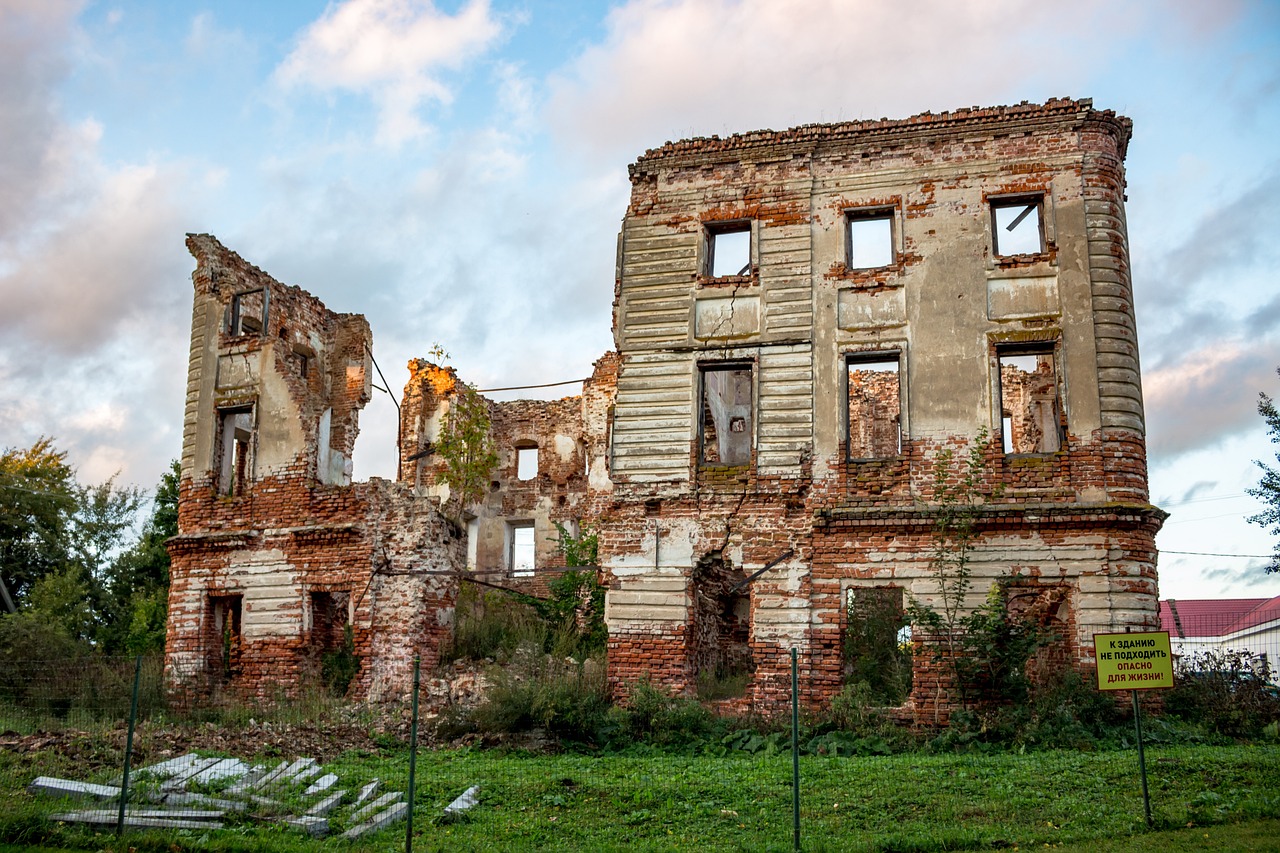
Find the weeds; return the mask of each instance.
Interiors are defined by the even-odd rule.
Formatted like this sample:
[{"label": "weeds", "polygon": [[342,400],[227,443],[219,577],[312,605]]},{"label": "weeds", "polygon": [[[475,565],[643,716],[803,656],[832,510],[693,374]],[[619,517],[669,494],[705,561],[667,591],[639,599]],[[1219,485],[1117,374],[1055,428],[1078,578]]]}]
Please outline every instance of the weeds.
[{"label": "weeds", "polygon": [[1215,732],[1232,737],[1255,737],[1261,735],[1267,727],[1280,721],[1280,694],[1272,684],[1273,674],[1266,656],[1247,651],[1227,649],[1206,651],[1182,657],[1175,664],[1176,685],[1165,694],[1165,708],[1170,714],[1185,720],[1198,723]]}]

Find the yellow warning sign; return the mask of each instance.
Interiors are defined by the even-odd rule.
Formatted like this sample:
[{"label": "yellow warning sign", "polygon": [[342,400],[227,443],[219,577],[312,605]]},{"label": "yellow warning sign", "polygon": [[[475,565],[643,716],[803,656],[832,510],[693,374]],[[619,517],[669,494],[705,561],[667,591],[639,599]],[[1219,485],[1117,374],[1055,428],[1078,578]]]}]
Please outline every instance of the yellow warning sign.
[{"label": "yellow warning sign", "polygon": [[1146,633],[1094,634],[1099,690],[1133,690],[1170,688],[1174,686],[1172,658],[1169,632],[1144,632]]}]

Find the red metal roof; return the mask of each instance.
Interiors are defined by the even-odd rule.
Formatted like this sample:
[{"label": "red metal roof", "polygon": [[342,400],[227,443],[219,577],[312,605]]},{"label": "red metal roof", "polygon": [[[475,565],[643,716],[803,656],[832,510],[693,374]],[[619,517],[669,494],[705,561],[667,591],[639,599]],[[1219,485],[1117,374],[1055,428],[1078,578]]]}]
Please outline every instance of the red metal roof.
[{"label": "red metal roof", "polygon": [[1172,637],[1214,637],[1228,635],[1272,621],[1280,620],[1280,595],[1273,598],[1239,599],[1167,599],[1160,602],[1161,629],[1169,632]]}]

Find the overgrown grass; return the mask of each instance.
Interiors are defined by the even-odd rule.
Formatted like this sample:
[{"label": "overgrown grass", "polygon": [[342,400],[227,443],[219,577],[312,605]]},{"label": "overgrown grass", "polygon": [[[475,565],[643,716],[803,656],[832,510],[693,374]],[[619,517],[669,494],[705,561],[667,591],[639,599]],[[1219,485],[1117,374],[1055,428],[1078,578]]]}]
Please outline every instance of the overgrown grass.
[{"label": "overgrown grass", "polygon": [[[643,756],[525,755],[473,750],[425,752],[418,756],[416,850],[789,850],[791,841],[790,760],[786,754],[710,758],[657,753]],[[1069,845],[1092,850],[1102,841],[1136,844],[1145,834],[1135,754],[1125,751],[1090,753],[1050,751],[1025,755],[909,755],[861,758],[808,757],[801,760],[802,830],[805,850],[919,851]],[[1148,751],[1152,806],[1158,830],[1280,818],[1280,794],[1274,781],[1280,771],[1280,746],[1155,748]],[[0,841],[62,849],[126,849],[106,835],[47,824],[42,817],[57,806],[22,791],[38,765],[57,757],[0,754]],[[129,833],[126,845],[139,851],[350,850],[346,841],[309,841],[290,831],[246,826],[225,833]],[[408,758],[403,749],[348,754],[327,765],[346,781],[380,777],[390,789],[405,790]],[[464,822],[440,826],[433,820],[447,803],[472,784],[482,785],[481,802]],[[395,849],[401,842],[405,824],[398,824],[353,849]]]}]

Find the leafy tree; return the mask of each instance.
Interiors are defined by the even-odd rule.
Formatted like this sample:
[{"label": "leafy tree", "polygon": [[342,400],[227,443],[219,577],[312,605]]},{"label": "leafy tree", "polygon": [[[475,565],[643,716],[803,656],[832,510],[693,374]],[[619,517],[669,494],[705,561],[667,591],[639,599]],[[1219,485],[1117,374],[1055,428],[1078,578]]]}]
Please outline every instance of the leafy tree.
[{"label": "leafy tree", "polygon": [[[1263,511],[1248,518],[1250,522],[1270,529],[1273,534],[1280,536],[1280,468],[1273,468],[1258,460],[1254,460],[1263,473],[1257,488],[1246,490],[1251,495],[1269,505]],[[1258,411],[1267,424],[1270,441],[1274,444],[1280,444],[1280,413],[1274,400],[1265,393],[1259,393]],[[1266,570],[1272,573],[1280,572],[1280,539],[1275,546],[1271,561]],[[1276,458],[1280,463],[1280,452],[1276,452]],[[1276,371],[1280,375],[1280,367]]]},{"label": "leafy tree", "polygon": [[446,466],[440,478],[457,498],[462,509],[483,499],[493,470],[498,465],[498,457],[490,432],[491,423],[486,401],[469,385],[459,383],[455,389],[436,446],[436,451]]},{"label": "leafy tree", "polygon": [[77,507],[78,493],[73,470],[66,460],[66,453],[55,450],[52,439],[43,436],[27,449],[7,448],[0,456],[0,576],[16,601],[22,602],[35,581],[55,570],[64,563],[68,553],[70,519]]},{"label": "leafy tree", "polygon": [[107,621],[103,639],[105,648],[111,651],[122,650],[134,654],[155,652],[163,648],[166,623],[170,560],[165,542],[178,533],[179,464],[175,459],[157,487],[151,515],[144,524],[139,539],[113,561],[107,572],[104,597],[113,615]]}]

